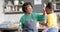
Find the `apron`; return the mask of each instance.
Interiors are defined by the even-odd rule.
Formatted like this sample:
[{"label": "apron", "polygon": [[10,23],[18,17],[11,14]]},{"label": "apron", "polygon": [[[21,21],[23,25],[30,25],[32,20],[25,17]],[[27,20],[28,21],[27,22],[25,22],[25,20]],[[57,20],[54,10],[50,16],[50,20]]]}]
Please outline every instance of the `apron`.
[{"label": "apron", "polygon": [[30,21],[26,19],[25,20],[24,27],[23,28],[23,32],[38,32],[38,28],[36,27],[36,23],[33,18],[33,15],[32,18]]}]

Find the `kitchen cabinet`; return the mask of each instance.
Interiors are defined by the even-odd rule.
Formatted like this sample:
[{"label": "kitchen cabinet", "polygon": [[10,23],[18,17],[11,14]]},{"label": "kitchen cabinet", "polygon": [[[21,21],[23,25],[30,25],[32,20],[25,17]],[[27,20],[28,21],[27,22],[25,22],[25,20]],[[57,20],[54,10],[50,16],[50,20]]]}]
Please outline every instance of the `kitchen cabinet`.
[{"label": "kitchen cabinet", "polygon": [[7,14],[14,14],[23,13],[22,8],[23,3],[24,5],[24,1],[16,0],[9,0],[7,1],[5,0],[3,7],[4,13]]}]

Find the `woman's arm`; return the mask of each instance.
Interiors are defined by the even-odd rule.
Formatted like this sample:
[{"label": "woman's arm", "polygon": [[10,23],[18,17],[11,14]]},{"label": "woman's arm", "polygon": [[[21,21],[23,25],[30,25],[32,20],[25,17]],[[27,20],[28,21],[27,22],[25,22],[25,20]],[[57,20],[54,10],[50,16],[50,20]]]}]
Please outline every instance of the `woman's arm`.
[{"label": "woman's arm", "polygon": [[44,26],[48,26],[47,25],[48,22],[44,23],[44,22],[39,23]]},{"label": "woman's arm", "polygon": [[20,19],[19,24],[19,28],[20,32],[22,32],[22,28],[23,24],[22,26],[24,20],[23,17],[23,15]]},{"label": "woman's arm", "polygon": [[44,25],[42,26],[47,26],[46,19],[46,15],[47,17],[46,10],[45,12],[44,10],[42,15],[39,15],[38,20],[39,20],[39,24]]}]

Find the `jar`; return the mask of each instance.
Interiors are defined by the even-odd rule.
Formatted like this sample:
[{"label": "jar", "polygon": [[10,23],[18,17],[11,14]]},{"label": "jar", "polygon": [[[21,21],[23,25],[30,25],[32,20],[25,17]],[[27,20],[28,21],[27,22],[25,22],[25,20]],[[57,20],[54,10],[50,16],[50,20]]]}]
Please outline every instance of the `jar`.
[{"label": "jar", "polygon": [[18,0],[14,0],[14,5],[18,5],[19,3],[19,1]]}]

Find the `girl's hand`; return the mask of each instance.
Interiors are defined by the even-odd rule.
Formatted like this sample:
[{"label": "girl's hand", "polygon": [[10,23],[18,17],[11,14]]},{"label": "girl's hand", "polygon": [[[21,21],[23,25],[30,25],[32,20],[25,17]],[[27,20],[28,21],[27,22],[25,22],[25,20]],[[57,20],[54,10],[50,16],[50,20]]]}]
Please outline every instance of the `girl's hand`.
[{"label": "girl's hand", "polygon": [[43,12],[44,17],[45,16],[47,15],[47,14],[45,10]]},{"label": "girl's hand", "polygon": [[43,4],[43,15],[46,16],[47,14],[45,8],[46,8],[46,4],[44,2]]}]

